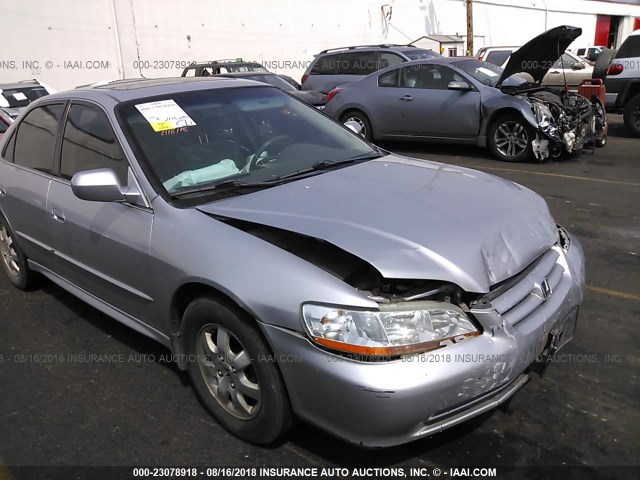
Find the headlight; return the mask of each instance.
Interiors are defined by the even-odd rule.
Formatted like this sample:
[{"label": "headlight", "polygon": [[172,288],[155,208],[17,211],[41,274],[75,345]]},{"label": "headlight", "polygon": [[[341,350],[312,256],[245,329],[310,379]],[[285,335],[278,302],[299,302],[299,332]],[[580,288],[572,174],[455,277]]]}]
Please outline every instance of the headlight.
[{"label": "headlight", "polygon": [[548,122],[552,123],[554,122],[553,117],[549,108],[545,104],[536,101],[533,105],[536,118],[539,124]]},{"label": "headlight", "polygon": [[453,304],[429,301],[406,304],[393,304],[383,305],[376,311],[351,310],[338,307],[305,304],[302,312],[307,331],[315,342],[329,348],[352,354],[391,356],[422,352],[439,348],[481,334],[462,310]]}]

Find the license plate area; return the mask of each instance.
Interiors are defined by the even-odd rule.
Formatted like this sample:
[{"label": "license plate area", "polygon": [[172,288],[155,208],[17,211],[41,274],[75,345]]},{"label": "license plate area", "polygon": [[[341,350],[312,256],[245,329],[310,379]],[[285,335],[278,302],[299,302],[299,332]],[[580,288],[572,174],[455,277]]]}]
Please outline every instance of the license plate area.
[{"label": "license plate area", "polygon": [[554,354],[570,341],[574,338],[577,324],[578,308],[576,307],[562,320],[556,324],[549,334],[547,342],[543,350],[531,367],[537,373],[542,376]]}]

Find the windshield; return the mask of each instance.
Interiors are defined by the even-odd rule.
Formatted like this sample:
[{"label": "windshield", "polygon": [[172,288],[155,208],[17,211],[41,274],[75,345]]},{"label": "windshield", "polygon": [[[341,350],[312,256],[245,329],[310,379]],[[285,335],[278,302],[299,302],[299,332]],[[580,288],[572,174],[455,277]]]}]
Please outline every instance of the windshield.
[{"label": "windshield", "polygon": [[315,109],[275,88],[266,86],[217,89],[180,93],[128,102],[118,107],[119,121],[151,178],[157,181],[171,196],[201,188],[208,191],[217,184],[233,180],[248,185],[276,181],[281,178],[312,167],[320,162],[338,162],[381,155],[367,143]]},{"label": "windshield", "polygon": [[403,51],[401,52],[411,60],[420,60],[427,59],[431,58],[435,56],[440,56],[431,50],[419,49],[413,49],[411,50]]},{"label": "windshield", "polygon": [[14,108],[19,108],[27,106],[31,102],[39,98],[47,95],[48,93],[44,87],[40,86],[31,86],[29,87],[25,87],[4,89],[0,89],[0,94],[8,105],[4,105],[5,107]]},{"label": "windshield", "polygon": [[269,75],[255,74],[257,75],[247,75],[241,78],[253,80],[269,84],[278,88],[282,90],[290,91],[294,91],[297,89],[288,82],[279,76],[271,74]]},{"label": "windshield", "polygon": [[[455,66],[476,80],[484,84],[492,87],[496,87],[498,81],[504,70],[500,67],[491,63],[472,59],[460,61],[455,63]],[[502,84],[505,86],[517,86],[525,83],[525,80],[516,75],[512,75],[505,80]]]}]

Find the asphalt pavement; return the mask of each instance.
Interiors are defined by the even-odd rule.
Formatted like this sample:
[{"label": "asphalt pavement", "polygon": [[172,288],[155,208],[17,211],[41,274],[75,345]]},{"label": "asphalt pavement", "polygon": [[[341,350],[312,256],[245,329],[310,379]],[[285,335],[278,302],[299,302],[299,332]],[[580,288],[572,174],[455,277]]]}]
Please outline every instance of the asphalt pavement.
[{"label": "asphalt pavement", "polygon": [[25,293],[13,289],[4,277],[0,278],[0,465],[250,465],[425,466],[640,465],[640,393],[640,323],[640,140],[626,136],[619,116],[612,116],[609,142],[606,148],[540,164],[506,164],[495,161],[485,150],[455,145],[385,144],[385,148],[417,157],[472,167],[499,175],[531,188],[545,196],[557,221],[580,238],[586,253],[588,286],[575,338],[549,367],[544,377],[531,380],[506,406],[435,436],[399,447],[383,450],[362,450],[307,425],[299,424],[285,442],[269,449],[246,444],[226,432],[210,417],[191,391],[187,376],[165,358],[170,353],[162,347],[105,316],[47,281],[36,291]]}]

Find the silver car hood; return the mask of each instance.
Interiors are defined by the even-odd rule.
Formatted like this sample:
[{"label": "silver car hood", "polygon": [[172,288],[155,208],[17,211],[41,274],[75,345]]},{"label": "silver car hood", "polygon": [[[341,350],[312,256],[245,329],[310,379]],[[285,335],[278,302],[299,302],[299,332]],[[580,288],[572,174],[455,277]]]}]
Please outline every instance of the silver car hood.
[{"label": "silver car hood", "polygon": [[335,170],[250,194],[227,198],[197,207],[204,213],[276,227],[325,240],[367,261],[387,279],[421,279],[453,282],[468,292],[487,293],[491,286],[508,278],[521,271],[558,240],[558,232],[546,203],[539,195],[510,181],[470,169],[391,155],[382,158]]}]

